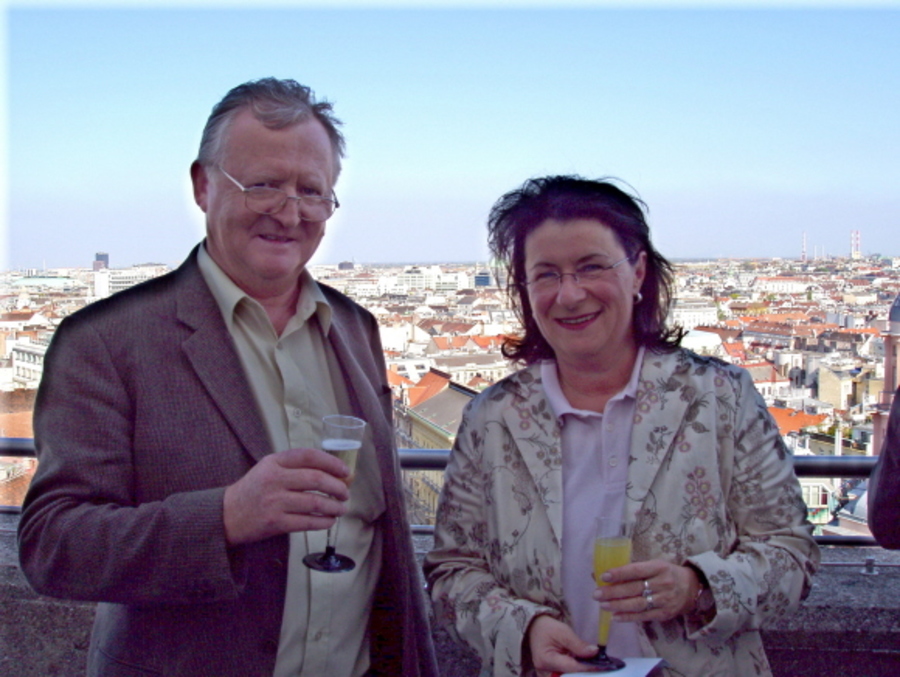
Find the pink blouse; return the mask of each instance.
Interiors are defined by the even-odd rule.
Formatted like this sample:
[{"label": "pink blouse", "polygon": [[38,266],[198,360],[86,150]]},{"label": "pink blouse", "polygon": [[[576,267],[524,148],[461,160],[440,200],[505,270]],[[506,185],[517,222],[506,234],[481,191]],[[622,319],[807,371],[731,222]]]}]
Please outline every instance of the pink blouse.
[{"label": "pink blouse", "polygon": [[[564,597],[573,621],[574,630],[584,640],[593,643],[597,640],[600,604],[591,598],[595,586],[593,579],[594,518],[606,515],[621,515],[624,509],[628,467],[628,461],[638,382],[645,349],[639,348],[631,377],[625,388],[608,401],[603,413],[576,409],[571,406],[561,388],[554,359],[541,362],[541,374],[544,390],[550,405],[560,423],[563,466],[563,508],[562,577]],[[610,655],[624,657],[637,657],[641,655],[635,623],[613,623],[608,648]]]}]

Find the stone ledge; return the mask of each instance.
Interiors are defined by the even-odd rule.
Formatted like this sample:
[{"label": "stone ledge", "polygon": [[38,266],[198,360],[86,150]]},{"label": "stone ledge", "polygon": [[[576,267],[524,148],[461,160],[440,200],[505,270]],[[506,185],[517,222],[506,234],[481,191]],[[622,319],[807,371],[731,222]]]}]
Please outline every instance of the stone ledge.
[{"label": "stone ledge", "polygon": [[94,604],[63,601],[41,597],[32,591],[18,567],[0,564],[0,606],[3,618],[0,627],[0,674],[21,677],[82,677],[85,672],[87,650],[94,613]]},{"label": "stone ledge", "polygon": [[[816,578],[810,595],[796,614],[765,630],[762,636],[776,677],[890,677],[900,674],[900,566],[876,567],[877,575],[861,574],[865,557],[874,557],[877,563],[900,565],[900,552],[891,552],[876,548],[823,548],[823,562],[855,562],[850,566],[823,566]],[[86,653],[93,616],[93,604],[55,600],[39,596],[30,589],[15,561],[13,543],[8,528],[0,542],[0,606],[3,620],[0,626],[0,674],[21,677],[80,677],[84,674]],[[444,631],[436,630],[434,635],[443,677],[474,677],[478,672],[478,659],[468,650],[457,646]],[[429,540],[416,537],[416,546],[421,555],[428,547]]]}]

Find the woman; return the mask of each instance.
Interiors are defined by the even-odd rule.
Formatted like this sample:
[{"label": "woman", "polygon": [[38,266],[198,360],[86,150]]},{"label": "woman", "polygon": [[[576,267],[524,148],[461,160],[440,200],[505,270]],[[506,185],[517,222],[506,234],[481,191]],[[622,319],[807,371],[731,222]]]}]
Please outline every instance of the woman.
[{"label": "woman", "polygon": [[[508,268],[508,292],[524,328],[522,337],[507,341],[503,352],[527,367],[483,392],[467,408],[450,459],[438,513],[434,548],[425,565],[437,618],[480,653],[484,675],[505,676],[584,671],[598,647],[584,640],[597,637],[598,601],[616,617],[609,645],[610,655],[664,657],[669,675],[771,675],[758,632],[763,623],[792,611],[806,594],[819,559],[792,464],[776,428],[746,371],[679,349],[680,331],[665,328],[673,280],[671,265],[652,246],[641,203],[611,183],[568,176],[533,179],[496,202],[489,219],[491,253]],[[621,516],[633,524],[632,562],[603,576],[608,584],[598,589],[590,576],[594,517]]]}]

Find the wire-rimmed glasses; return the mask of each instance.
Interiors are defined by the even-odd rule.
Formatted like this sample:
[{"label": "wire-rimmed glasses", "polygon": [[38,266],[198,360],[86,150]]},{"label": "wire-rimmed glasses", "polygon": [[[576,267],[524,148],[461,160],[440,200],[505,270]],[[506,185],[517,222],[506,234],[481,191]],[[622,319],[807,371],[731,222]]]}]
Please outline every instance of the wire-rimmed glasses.
[{"label": "wire-rimmed glasses", "polygon": [[603,278],[605,274],[633,258],[629,255],[611,264],[605,265],[594,262],[584,264],[577,267],[574,273],[562,273],[552,270],[544,270],[536,273],[526,279],[525,284],[533,293],[540,294],[556,293],[562,284],[562,279],[567,276],[571,276],[576,285],[582,286]]},{"label": "wire-rimmed glasses", "polygon": [[281,189],[267,186],[256,186],[246,187],[221,167],[216,167],[241,190],[245,197],[245,205],[249,210],[262,215],[271,215],[280,212],[289,199],[297,202],[301,218],[308,221],[320,222],[329,219],[340,205],[336,196],[330,198],[317,195],[305,194],[294,196],[289,195]]}]

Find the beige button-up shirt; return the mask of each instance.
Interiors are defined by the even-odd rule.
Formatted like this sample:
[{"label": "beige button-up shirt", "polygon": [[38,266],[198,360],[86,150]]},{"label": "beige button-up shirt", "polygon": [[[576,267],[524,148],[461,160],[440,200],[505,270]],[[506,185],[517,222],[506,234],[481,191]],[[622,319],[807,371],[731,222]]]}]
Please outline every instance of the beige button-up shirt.
[{"label": "beige button-up shirt", "polygon": [[[373,523],[385,508],[380,475],[370,433],[358,456],[356,477],[352,486],[348,512],[341,518],[336,549],[357,561],[354,571],[343,573],[322,573],[309,570],[301,561],[307,553],[325,550],[325,531],[291,533],[285,609],[274,677],[359,677],[369,668],[368,618],[381,564],[381,538]],[[326,338],[330,327],[331,309],[313,278],[305,270],[300,280],[301,290],[296,312],[278,337],[262,305],[242,291],[209,256],[204,245],[198,253],[199,267],[222,312],[260,410],[273,451],[305,447],[320,448],[323,416],[336,413],[352,413],[340,368]]]}]

